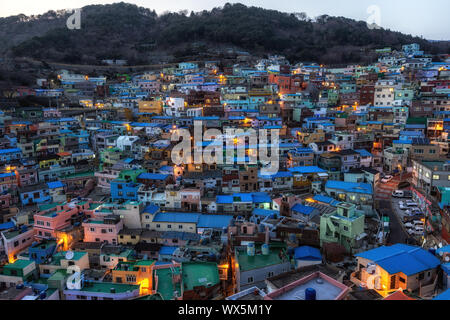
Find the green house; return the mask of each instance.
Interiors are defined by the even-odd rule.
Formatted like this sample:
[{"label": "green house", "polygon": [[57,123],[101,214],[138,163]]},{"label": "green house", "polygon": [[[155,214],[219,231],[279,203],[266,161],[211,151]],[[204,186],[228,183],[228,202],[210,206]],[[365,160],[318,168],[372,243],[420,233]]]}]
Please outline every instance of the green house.
[{"label": "green house", "polygon": [[364,225],[365,215],[362,213],[356,210],[356,205],[344,202],[337,205],[336,211],[332,213],[322,215],[320,221],[320,243],[321,247],[325,243],[337,243],[345,247],[350,252],[359,246],[364,235]]},{"label": "green house", "polygon": [[35,262],[32,260],[16,260],[14,263],[8,264],[3,267],[3,273],[1,273],[5,276],[18,277],[23,278],[24,282],[32,280],[36,266]]}]

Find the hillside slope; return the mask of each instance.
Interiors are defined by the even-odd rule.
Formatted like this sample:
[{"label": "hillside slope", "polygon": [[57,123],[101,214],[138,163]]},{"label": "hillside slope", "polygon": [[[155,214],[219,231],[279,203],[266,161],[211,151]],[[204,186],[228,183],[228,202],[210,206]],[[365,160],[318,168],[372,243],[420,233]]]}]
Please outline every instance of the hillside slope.
[{"label": "hillside slope", "polygon": [[364,62],[367,56],[363,49],[390,46],[398,48],[404,44],[417,42],[427,51],[434,53],[442,53],[449,52],[449,42],[430,42],[423,39],[388,30],[369,30],[365,22],[339,17],[320,16],[314,21],[307,19],[299,19],[297,15],[238,4],[227,4],[223,7],[195,13],[167,13],[159,16],[152,10],[125,3],[119,3],[110,5],[93,5],[82,8],[81,30],[70,30],[66,28],[66,20],[70,13],[66,12],[52,12],[36,17],[19,16],[0,19],[0,40],[5,44],[4,49],[15,56],[24,56],[51,61],[86,64],[96,64],[102,59],[120,58],[129,60],[130,64],[143,64],[155,62],[155,57],[167,56],[171,60],[195,56],[205,52],[223,52],[226,47],[238,48],[258,55],[273,54],[282,54],[292,61],[306,60],[327,63]]}]

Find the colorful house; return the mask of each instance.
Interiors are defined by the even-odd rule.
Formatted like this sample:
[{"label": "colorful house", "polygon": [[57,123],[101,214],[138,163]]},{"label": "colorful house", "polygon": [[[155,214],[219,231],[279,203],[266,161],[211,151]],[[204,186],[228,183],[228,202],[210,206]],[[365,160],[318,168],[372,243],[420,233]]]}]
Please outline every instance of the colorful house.
[{"label": "colorful house", "polygon": [[426,292],[433,291],[436,285],[437,271],[440,264],[439,259],[429,252],[421,248],[402,244],[397,244],[389,247],[384,246],[364,252],[360,253],[356,255],[358,265],[356,270],[351,276],[351,281],[357,285],[363,287],[372,288],[378,291],[382,296],[386,296],[391,293],[400,289],[418,293],[420,297]]}]

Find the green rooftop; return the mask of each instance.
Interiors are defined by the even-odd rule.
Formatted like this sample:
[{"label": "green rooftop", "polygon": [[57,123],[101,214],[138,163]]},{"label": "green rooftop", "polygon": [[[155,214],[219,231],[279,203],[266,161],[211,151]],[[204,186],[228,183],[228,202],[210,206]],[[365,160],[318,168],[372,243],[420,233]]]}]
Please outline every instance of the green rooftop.
[{"label": "green rooftop", "polygon": [[65,279],[67,275],[67,270],[65,269],[57,269],[48,279],[48,281],[60,281]]},{"label": "green rooftop", "polygon": [[[160,293],[164,300],[174,300],[174,292],[177,291],[180,295],[181,291],[181,287],[179,282],[174,284],[172,278],[173,274],[171,268],[164,268],[162,269],[156,269],[154,276],[158,276],[158,287],[154,289],[156,289],[158,293]],[[174,268],[176,274],[180,272],[180,267]],[[154,283],[155,284],[156,280]]]},{"label": "green rooftop", "polygon": [[23,269],[30,265],[31,264],[35,262],[32,260],[16,260],[14,263],[8,264],[4,266],[4,269]]},{"label": "green rooftop", "polygon": [[90,203],[89,206],[89,210],[94,210],[100,206],[101,206],[101,203]]},{"label": "green rooftop", "polygon": [[202,262],[188,262],[182,264],[182,277],[185,291],[193,290],[196,286],[212,287],[220,282],[219,277],[218,268],[216,263]]},{"label": "green rooftop", "polygon": [[89,171],[87,172],[81,172],[67,175],[65,176],[60,177],[64,179],[78,178],[85,177],[89,177],[94,176],[94,172],[93,171]]},{"label": "green rooftop", "polygon": [[138,285],[133,285],[116,283],[106,282],[90,282],[89,286],[85,284],[81,290],[79,291],[86,292],[111,293],[111,289],[115,289],[115,293],[122,293],[129,292],[137,290],[139,290],[140,286]]},{"label": "green rooftop", "polygon": [[41,204],[38,206],[40,211],[45,211],[55,208],[60,205],[63,205],[63,203],[51,203],[49,204]]},{"label": "green rooftop", "polygon": [[246,250],[241,250],[237,251],[237,259],[239,266],[240,271],[243,272],[255,269],[258,269],[273,265],[279,264],[288,261],[281,259],[279,255],[280,249],[270,248],[268,255],[264,255],[256,252],[254,256],[249,256]]},{"label": "green rooftop", "polygon": [[156,262],[153,260],[141,260],[137,262],[133,265],[138,266],[150,266],[154,264]]}]

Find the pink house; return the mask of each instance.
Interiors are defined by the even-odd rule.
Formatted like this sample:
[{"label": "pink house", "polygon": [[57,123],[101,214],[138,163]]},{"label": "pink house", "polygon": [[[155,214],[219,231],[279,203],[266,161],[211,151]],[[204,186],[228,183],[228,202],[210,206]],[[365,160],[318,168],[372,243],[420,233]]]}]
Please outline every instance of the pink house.
[{"label": "pink house", "polygon": [[34,235],[33,229],[29,226],[23,226],[16,229],[7,230],[9,231],[0,232],[0,239],[3,243],[5,252],[8,258],[9,263],[13,263],[17,259],[17,255],[31,245],[34,240],[33,233]]},{"label": "pink house", "polygon": [[[264,298],[264,300],[343,300],[351,289],[343,284],[324,274],[318,271],[291,283],[279,289],[268,294]],[[310,292],[314,292],[312,299]]]},{"label": "pink house", "polygon": [[69,203],[60,203],[44,204],[39,207],[40,211],[34,215],[34,220],[35,238],[56,238],[56,232],[70,226],[71,224],[72,218],[77,217],[82,212],[88,211],[91,207],[91,201],[81,201],[75,200]]},{"label": "pink house", "polygon": [[119,232],[123,229],[123,222],[118,215],[110,215],[99,220],[95,220],[91,219],[87,222],[84,222],[82,225],[84,229],[84,242],[104,242],[110,244],[118,244],[118,236]]},{"label": "pink house", "polygon": [[188,211],[196,211],[201,209],[200,204],[201,194],[199,189],[190,189],[186,188],[181,190],[180,189],[181,203],[182,208]]}]

